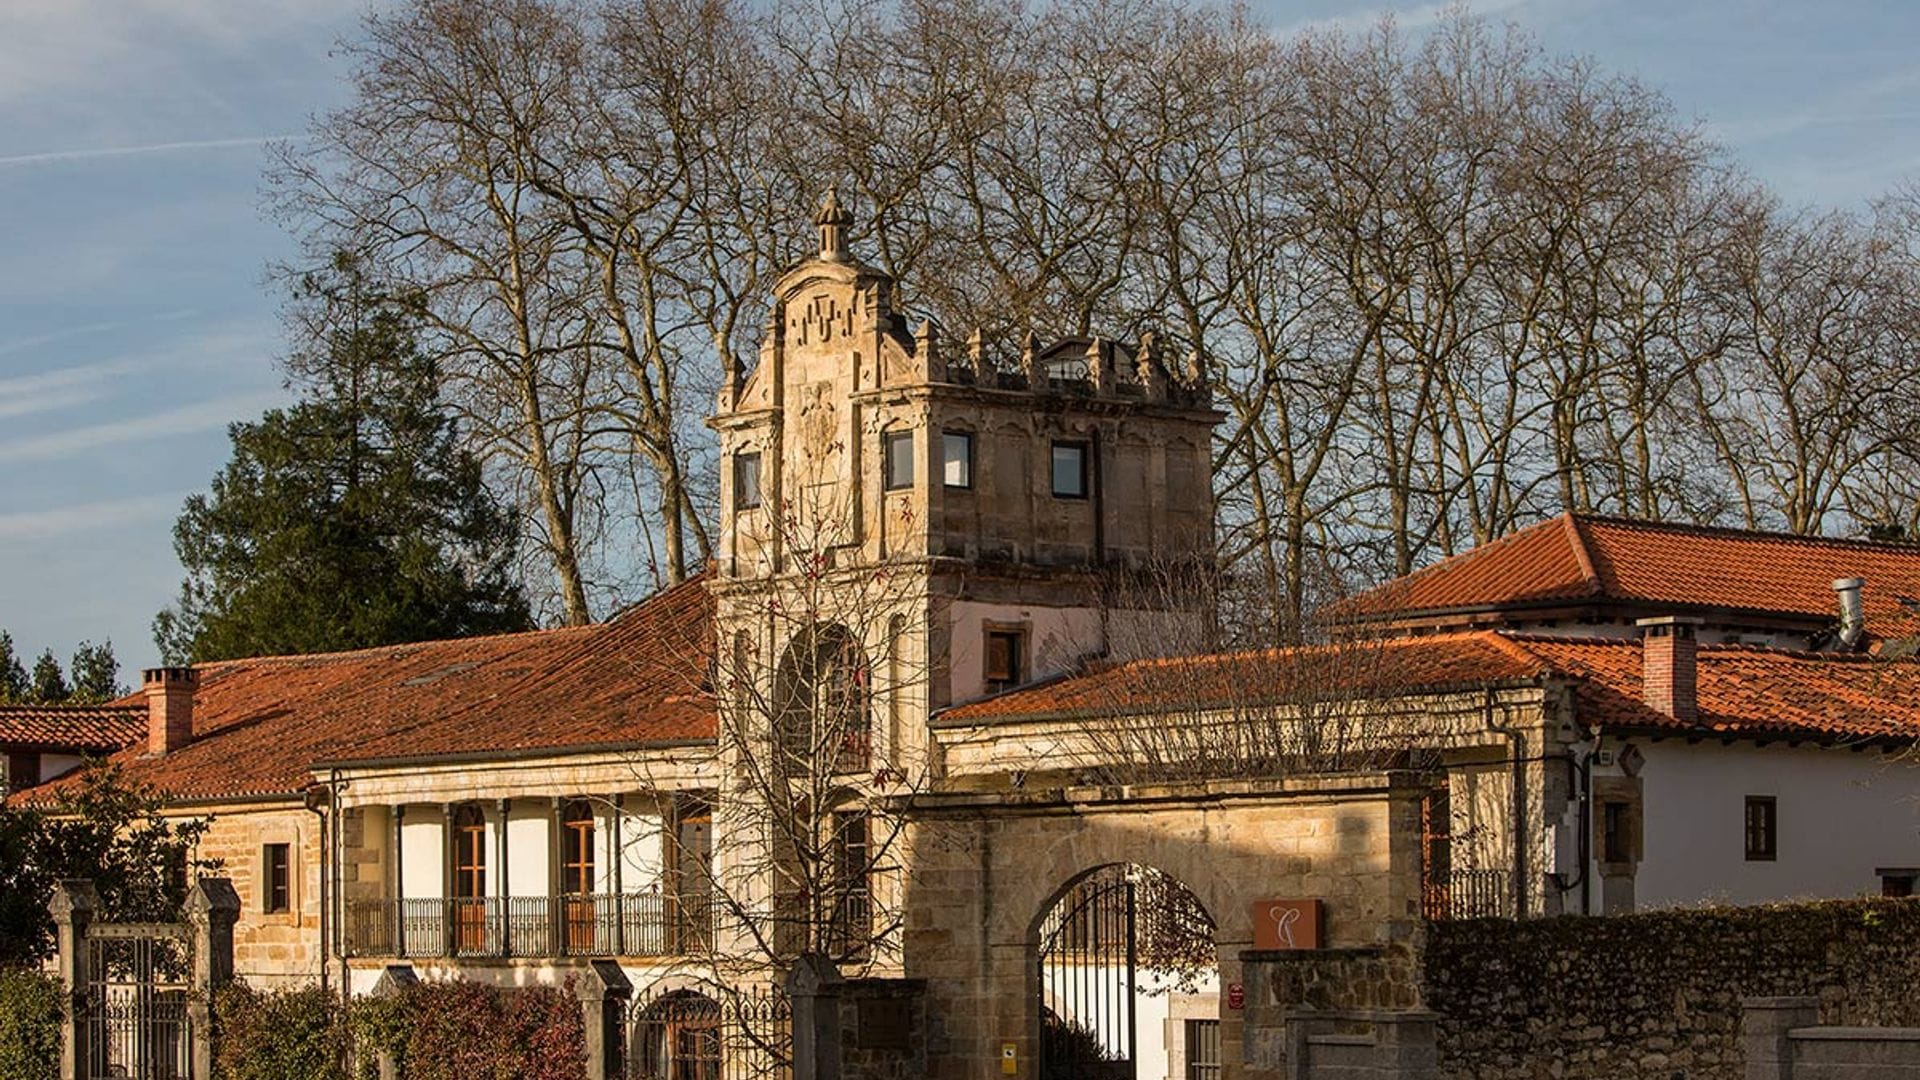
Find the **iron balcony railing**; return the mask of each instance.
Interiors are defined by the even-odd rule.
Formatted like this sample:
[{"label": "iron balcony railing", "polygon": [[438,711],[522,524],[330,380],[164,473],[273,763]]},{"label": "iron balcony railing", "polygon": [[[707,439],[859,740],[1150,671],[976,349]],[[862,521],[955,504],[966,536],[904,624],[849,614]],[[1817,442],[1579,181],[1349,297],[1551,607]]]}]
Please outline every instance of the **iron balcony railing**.
[{"label": "iron balcony railing", "polygon": [[1423,914],[1428,921],[1442,921],[1487,918],[1510,918],[1514,916],[1513,874],[1509,871],[1497,869],[1454,869],[1423,882]]},{"label": "iron balcony railing", "polygon": [[471,958],[613,956],[680,956],[700,953],[712,947],[712,904],[653,893],[520,897],[385,899],[349,901],[345,921],[348,955],[359,957],[442,957]]}]

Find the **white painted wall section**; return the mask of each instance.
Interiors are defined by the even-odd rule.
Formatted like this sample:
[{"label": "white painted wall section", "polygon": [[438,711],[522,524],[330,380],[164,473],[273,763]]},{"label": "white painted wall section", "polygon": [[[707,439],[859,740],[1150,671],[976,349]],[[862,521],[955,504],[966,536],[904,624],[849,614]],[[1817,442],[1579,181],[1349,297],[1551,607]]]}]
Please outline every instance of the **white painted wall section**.
[{"label": "white painted wall section", "polygon": [[508,862],[508,892],[513,897],[540,897],[551,894],[555,867],[549,860],[553,813],[550,805],[544,801],[524,801],[511,805],[507,826]]},{"label": "white painted wall section", "polygon": [[445,865],[445,837],[440,808],[435,806],[409,806],[406,811],[401,830],[401,877],[402,895],[409,899],[443,898],[446,894]]},{"label": "white painted wall section", "polygon": [[[1744,904],[1801,898],[1844,897],[1880,892],[1876,867],[1920,866],[1920,762],[1885,756],[1878,751],[1800,747],[1639,742],[1647,760],[1641,772],[1645,813],[1644,857],[1635,877],[1636,904],[1640,909],[1711,902]],[[1776,861],[1748,861],[1745,856],[1745,803],[1749,794],[1777,799],[1778,851]]]}]

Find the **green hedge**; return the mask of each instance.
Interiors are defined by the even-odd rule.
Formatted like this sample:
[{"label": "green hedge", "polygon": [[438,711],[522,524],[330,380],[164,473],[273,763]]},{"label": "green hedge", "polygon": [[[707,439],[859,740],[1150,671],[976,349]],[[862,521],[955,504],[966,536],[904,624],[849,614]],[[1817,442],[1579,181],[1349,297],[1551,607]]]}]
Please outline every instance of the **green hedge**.
[{"label": "green hedge", "polygon": [[61,998],[58,983],[36,971],[15,968],[0,970],[0,1076],[15,1080],[55,1080],[58,1076],[61,1030]]}]

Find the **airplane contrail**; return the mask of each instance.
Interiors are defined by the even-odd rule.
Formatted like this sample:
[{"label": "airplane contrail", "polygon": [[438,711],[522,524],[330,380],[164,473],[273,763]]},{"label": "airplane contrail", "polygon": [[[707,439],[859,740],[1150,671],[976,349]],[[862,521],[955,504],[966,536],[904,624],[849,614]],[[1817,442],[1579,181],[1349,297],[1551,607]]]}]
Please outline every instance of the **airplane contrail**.
[{"label": "airplane contrail", "polygon": [[53,151],[0,157],[0,167],[57,163],[200,149],[212,149],[257,146],[280,140],[299,141],[309,136],[294,134],[275,134],[249,137],[171,142],[131,146]]}]

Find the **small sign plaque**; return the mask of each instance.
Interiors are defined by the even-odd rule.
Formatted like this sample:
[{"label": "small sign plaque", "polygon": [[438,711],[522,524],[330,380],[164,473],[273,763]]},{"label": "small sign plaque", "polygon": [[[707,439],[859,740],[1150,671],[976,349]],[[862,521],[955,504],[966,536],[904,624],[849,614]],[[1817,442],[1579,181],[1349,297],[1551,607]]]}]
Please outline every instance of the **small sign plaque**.
[{"label": "small sign plaque", "polygon": [[1245,1002],[1245,992],[1243,983],[1234,982],[1228,984],[1226,997],[1227,1007],[1231,1010],[1243,1010]]},{"label": "small sign plaque", "polygon": [[1309,950],[1321,948],[1324,919],[1324,901],[1313,899],[1279,899],[1258,901],[1253,906],[1254,948],[1265,950]]}]

